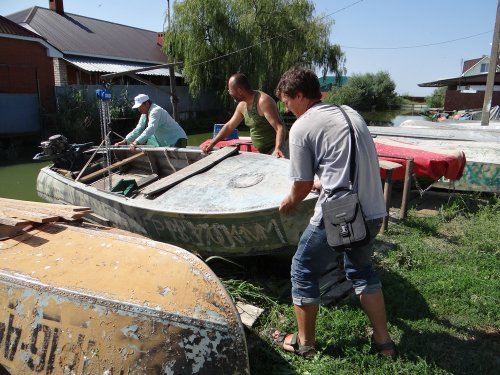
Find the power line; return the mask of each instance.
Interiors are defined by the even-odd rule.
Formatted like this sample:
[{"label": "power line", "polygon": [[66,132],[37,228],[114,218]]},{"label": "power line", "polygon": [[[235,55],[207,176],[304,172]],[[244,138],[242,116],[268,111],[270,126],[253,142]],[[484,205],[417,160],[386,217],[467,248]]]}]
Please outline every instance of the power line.
[{"label": "power line", "polygon": [[406,46],[390,47],[363,47],[349,46],[339,45],[343,48],[357,49],[376,50],[389,50],[408,49],[426,47],[446,44],[455,42],[476,37],[485,34],[489,34],[493,31],[491,30],[460,38],[440,42],[432,43]]}]

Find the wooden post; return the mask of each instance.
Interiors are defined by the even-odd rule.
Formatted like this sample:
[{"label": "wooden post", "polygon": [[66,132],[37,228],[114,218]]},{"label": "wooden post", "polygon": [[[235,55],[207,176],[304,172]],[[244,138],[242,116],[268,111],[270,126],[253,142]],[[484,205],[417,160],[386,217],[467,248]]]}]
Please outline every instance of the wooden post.
[{"label": "wooden post", "polygon": [[176,83],[174,66],[173,65],[169,65],[170,84],[171,90],[171,100],[173,111],[173,117],[175,121],[179,120],[178,108],[178,104],[179,100],[176,94]]},{"label": "wooden post", "polygon": [[400,212],[400,216],[401,220],[406,218],[408,207],[407,209],[409,194],[409,192],[411,184],[411,177],[413,173],[413,159],[410,158],[406,160],[406,165],[404,182],[403,189],[403,194]]},{"label": "wooden post", "polygon": [[383,223],[380,232],[382,234],[384,233],[388,226],[389,215],[392,185],[392,175],[393,171],[391,170],[386,170],[386,175],[384,185],[384,200],[386,204],[386,210],[387,214],[388,215],[383,218]]},{"label": "wooden post", "polygon": [[498,61],[499,41],[500,27],[500,0],[499,0],[497,6],[496,18],[492,45],[489,64],[489,67],[483,105],[481,121],[481,125],[484,126],[490,125],[489,124],[490,111],[492,102],[493,90],[496,72]]}]

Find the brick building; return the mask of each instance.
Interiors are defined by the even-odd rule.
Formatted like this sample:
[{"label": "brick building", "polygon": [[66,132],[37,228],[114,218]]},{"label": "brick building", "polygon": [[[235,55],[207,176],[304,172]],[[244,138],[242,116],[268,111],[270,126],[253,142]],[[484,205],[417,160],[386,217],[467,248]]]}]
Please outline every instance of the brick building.
[{"label": "brick building", "polygon": [[24,28],[4,17],[0,16],[0,110],[2,114],[0,118],[0,137],[13,136],[30,133],[35,133],[39,131],[39,114],[54,112],[56,107],[55,102],[53,63],[53,59],[62,57],[62,53],[40,36]]}]

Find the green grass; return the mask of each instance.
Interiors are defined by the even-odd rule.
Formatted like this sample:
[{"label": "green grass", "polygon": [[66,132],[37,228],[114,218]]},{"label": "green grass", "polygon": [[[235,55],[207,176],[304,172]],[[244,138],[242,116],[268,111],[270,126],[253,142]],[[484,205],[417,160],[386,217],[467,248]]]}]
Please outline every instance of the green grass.
[{"label": "green grass", "polygon": [[[248,335],[250,363],[252,374],[496,374],[500,365],[500,233],[498,229],[500,221],[500,201],[494,197],[486,201],[466,197],[454,199],[442,208],[436,216],[421,218],[412,210],[407,221],[391,224],[385,234],[378,237],[377,248],[391,247],[389,251],[375,253],[375,261],[384,286],[390,332],[398,346],[401,356],[394,362],[369,353],[369,323],[354,297],[334,306],[321,306],[317,323],[317,343],[318,355],[310,361],[277,350],[269,341],[268,334],[272,327],[292,332],[297,329],[289,292],[288,269],[289,263],[285,261],[253,260],[231,271],[231,267],[225,267],[225,274],[220,275],[233,297],[266,308]],[[238,278],[232,279],[236,271]]]}]

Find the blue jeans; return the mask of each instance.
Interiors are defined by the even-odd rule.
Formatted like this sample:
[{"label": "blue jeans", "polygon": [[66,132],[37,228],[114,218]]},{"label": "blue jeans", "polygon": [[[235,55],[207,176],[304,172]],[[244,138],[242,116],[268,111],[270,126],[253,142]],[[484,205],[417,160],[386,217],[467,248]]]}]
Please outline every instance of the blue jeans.
[{"label": "blue jeans", "polygon": [[[300,239],[298,248],[292,260],[291,275],[293,304],[300,305],[320,304],[320,297],[319,278],[327,271],[326,266],[332,262],[336,255],[334,251],[327,243],[326,234],[323,222],[318,226],[309,224]],[[344,252],[344,266],[347,279],[352,282],[356,294],[367,294],[377,292],[381,287],[381,283],[372,265],[373,242],[381,226],[382,219],[376,219],[367,221],[369,232],[371,239],[369,243],[354,250]]]}]

